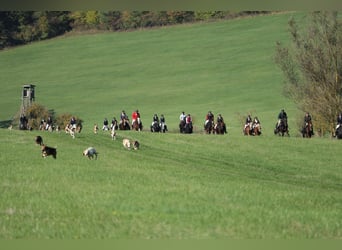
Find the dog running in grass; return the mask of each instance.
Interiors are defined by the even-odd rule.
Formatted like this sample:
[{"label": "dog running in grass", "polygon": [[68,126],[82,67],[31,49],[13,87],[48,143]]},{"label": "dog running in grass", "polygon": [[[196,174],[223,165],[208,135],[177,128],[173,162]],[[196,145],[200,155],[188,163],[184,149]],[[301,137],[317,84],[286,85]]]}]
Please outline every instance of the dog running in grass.
[{"label": "dog running in grass", "polygon": [[134,150],[138,150],[140,146],[140,143],[139,142],[135,140],[131,142],[130,141],[129,139],[123,139],[123,145],[126,149],[130,150],[132,146]]},{"label": "dog running in grass", "polygon": [[95,159],[97,159],[98,153],[95,148],[91,147],[88,148],[83,151],[83,156],[87,156],[89,160],[90,159],[93,159],[95,155]]},{"label": "dog running in grass", "polygon": [[93,130],[94,134],[97,134],[99,129],[97,124],[94,124]]},{"label": "dog running in grass", "polygon": [[131,145],[129,139],[123,139],[123,143],[122,141],[124,147],[129,150],[131,149]]},{"label": "dog running in grass", "polygon": [[41,146],[42,156],[43,158],[47,158],[46,157],[51,155],[54,159],[56,159],[57,153],[57,149],[52,147],[47,146],[43,144]]},{"label": "dog running in grass", "polygon": [[132,145],[133,143],[133,146],[134,150],[138,150],[140,147],[140,143],[136,140],[134,141],[133,141]]}]

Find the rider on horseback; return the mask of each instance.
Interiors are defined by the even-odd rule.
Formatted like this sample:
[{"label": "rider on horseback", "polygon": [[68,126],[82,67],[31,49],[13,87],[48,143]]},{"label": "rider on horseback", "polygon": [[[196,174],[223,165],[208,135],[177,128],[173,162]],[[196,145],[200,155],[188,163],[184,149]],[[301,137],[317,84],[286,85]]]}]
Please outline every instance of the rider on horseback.
[{"label": "rider on horseback", "polygon": [[153,118],[152,119],[152,123],[150,127],[152,133],[153,132],[160,132],[159,118],[157,114],[154,114]]},{"label": "rider on horseback", "polygon": [[304,117],[303,131],[305,131],[305,129],[310,123],[311,125],[311,129],[310,133],[313,135],[314,134],[313,131],[312,119],[310,114],[308,113],[310,112],[306,112],[305,116]]},{"label": "rider on horseback", "polygon": [[71,129],[76,129],[77,123],[76,119],[73,115],[70,121]]},{"label": "rider on horseback", "polygon": [[278,129],[281,123],[281,121],[283,121],[286,129],[286,131],[288,127],[287,120],[287,114],[284,109],[282,109],[278,116],[278,120],[276,128]]},{"label": "rider on horseback", "polygon": [[252,126],[252,119],[250,114],[248,114],[248,115],[245,122],[244,129],[245,130],[247,126],[253,127]]},{"label": "rider on horseback", "polygon": [[160,122],[160,126],[163,131],[167,131],[167,127],[164,115],[162,114],[161,113]]},{"label": "rider on horseback", "polygon": [[206,116],[205,118],[205,122],[204,126],[207,127],[205,126],[209,123],[207,122],[212,122],[212,124],[214,120],[214,116],[211,111],[209,111]]},{"label": "rider on horseback", "polygon": [[154,114],[152,121],[152,126],[155,124],[159,124],[159,118],[157,114]]},{"label": "rider on horseback", "polygon": [[185,126],[188,127],[190,127],[191,129],[192,125],[192,118],[190,114],[189,113],[186,117],[185,123],[186,122]]},{"label": "rider on horseback", "polygon": [[342,130],[341,132],[342,126],[342,112],[338,114],[337,119],[337,123],[335,131],[335,135],[338,139],[342,139]]},{"label": "rider on horseback", "polygon": [[221,114],[218,114],[217,119],[217,123],[215,125],[214,129],[216,129],[218,124],[221,123],[223,126],[224,133],[227,133],[226,127],[226,123],[225,125],[224,120]]},{"label": "rider on horseback", "polygon": [[127,125],[125,124],[128,123],[128,117],[124,110],[121,112],[120,119],[120,124],[123,124],[123,126]]},{"label": "rider on horseback", "polygon": [[104,118],[102,130],[109,130],[108,123],[109,125],[107,118]]},{"label": "rider on horseback", "polygon": [[185,123],[186,117],[185,112],[183,111],[180,116],[180,118],[179,116],[180,121],[184,121]]},{"label": "rider on horseback", "polygon": [[49,130],[51,128],[52,130],[52,124],[53,126],[52,122],[53,123],[51,116],[49,116],[47,120],[46,128],[44,129]]},{"label": "rider on horseback", "polygon": [[337,121],[336,130],[342,125],[342,112],[338,114],[340,115],[337,116]]},{"label": "rider on horseback", "polygon": [[258,128],[260,132],[261,129],[260,121],[257,116],[255,116],[252,123],[252,129],[257,128]]},{"label": "rider on horseback", "polygon": [[134,111],[133,110],[132,117],[132,126],[136,120],[137,122],[138,116],[138,110]]}]

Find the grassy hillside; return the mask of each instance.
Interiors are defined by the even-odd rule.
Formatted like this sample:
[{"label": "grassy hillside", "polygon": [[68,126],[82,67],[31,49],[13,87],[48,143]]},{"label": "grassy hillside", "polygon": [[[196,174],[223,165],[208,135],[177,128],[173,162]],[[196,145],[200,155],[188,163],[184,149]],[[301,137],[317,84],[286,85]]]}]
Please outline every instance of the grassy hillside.
[{"label": "grassy hillside", "polygon": [[[0,133],[2,139],[0,160],[1,170],[0,237],[4,239],[17,238],[100,238],[128,239],[143,238],[200,239],[219,238],[296,239],[311,238],[341,238],[342,234],[340,222],[342,215],[340,210],[342,199],[341,192],[342,170],[337,158],[342,148],[339,141],[315,138],[310,140],[298,138],[225,136],[162,134],[131,132],[119,133],[118,141],[112,141],[107,133],[98,134],[82,133],[75,140],[63,133],[40,133],[48,145],[57,146],[58,154],[56,160],[49,158],[42,160],[39,147],[33,144],[36,132],[9,131],[2,129]],[[138,139],[142,145],[140,151],[126,151],[121,144],[122,137]],[[85,159],[81,154],[82,150],[92,145],[100,152],[98,161]]]},{"label": "grassy hillside", "polygon": [[[220,22],[179,26],[125,33],[111,33],[67,37],[0,52],[0,83],[3,90],[0,94],[1,121],[10,119],[20,107],[20,94],[22,83],[37,84],[37,101],[60,113],[67,112],[76,114],[85,120],[84,129],[74,140],[63,132],[57,133],[0,129],[0,239],[22,238],[27,239],[55,238],[60,239],[96,238],[131,239],[139,238],[180,239],[210,239],[223,238],[246,239],[341,238],[342,174],[339,157],[342,147],[340,141],[324,138],[303,139],[295,136],[281,138],[272,134],[278,111],[285,106],[290,116],[292,135],[296,134],[294,118],[298,113],[293,104],[281,95],[282,75],[273,62],[274,45],[277,40],[287,41],[287,21],[292,13]],[[154,113],[164,113],[172,131],[165,134],[153,134],[149,132],[118,131],[118,140],[112,141],[108,133],[101,131],[96,135],[91,132],[94,121],[101,124],[104,117],[118,116],[123,108],[129,113],[136,108],[140,109],[144,125],[148,126]],[[218,136],[201,134],[204,116],[208,110],[222,114],[228,123],[228,135]],[[250,111],[260,117],[264,134],[260,137],[244,137],[241,132],[242,125],[239,115]],[[190,135],[176,133],[179,114],[183,111],[193,114],[197,133]],[[39,133],[49,146],[57,146],[57,159],[42,159],[39,147],[33,143]],[[138,139],[142,145],[140,151],[127,151],[121,145],[122,138]],[[87,146],[95,146],[99,152],[99,159],[91,161],[81,155]]]},{"label": "grassy hillside", "polygon": [[0,114],[0,120],[8,120],[16,113],[20,106],[21,86],[26,83],[36,84],[36,101],[60,113],[65,112],[75,113],[83,118],[88,126],[92,126],[94,122],[102,122],[104,117],[118,116],[123,108],[129,114],[138,107],[144,121],[150,123],[153,113],[163,113],[171,127],[177,127],[179,114],[182,110],[193,115],[197,126],[201,127],[206,113],[211,109],[216,116],[220,112],[233,127],[241,127],[240,122],[237,118],[237,113],[245,114],[251,110],[258,115],[267,130],[273,128],[276,117],[281,108],[286,108],[291,119],[296,111],[293,104],[282,96],[281,90],[282,78],[280,70],[274,65],[273,56],[276,41],[287,39],[287,22],[291,14],[286,14],[201,24],[186,25],[134,32],[99,34],[68,37],[37,43],[28,46],[1,52],[0,60],[0,81],[3,88],[0,94],[0,105],[8,108]]}]

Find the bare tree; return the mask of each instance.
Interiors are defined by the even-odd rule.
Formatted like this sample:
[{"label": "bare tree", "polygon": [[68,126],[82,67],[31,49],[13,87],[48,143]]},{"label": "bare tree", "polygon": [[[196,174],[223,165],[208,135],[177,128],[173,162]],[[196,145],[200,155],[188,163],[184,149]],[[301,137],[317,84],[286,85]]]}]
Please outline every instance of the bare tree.
[{"label": "bare tree", "polygon": [[287,47],[277,42],[275,59],[285,76],[286,82],[284,88],[285,94],[296,102],[300,110],[311,113],[317,130],[322,133],[329,131],[334,134],[334,125],[336,121],[337,114],[342,110],[342,28],[337,12],[312,12],[305,21],[301,22],[303,28],[300,28],[293,17],[289,22],[289,30],[291,38],[291,44]]}]

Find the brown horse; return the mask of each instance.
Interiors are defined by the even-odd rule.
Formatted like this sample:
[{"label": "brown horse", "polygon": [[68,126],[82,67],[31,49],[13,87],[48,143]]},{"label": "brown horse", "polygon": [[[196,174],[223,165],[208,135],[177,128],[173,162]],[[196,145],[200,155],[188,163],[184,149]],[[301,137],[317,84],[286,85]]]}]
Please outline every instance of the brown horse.
[{"label": "brown horse", "polygon": [[140,123],[136,120],[135,120],[132,125],[132,130],[141,131],[143,127],[141,121]]},{"label": "brown horse", "polygon": [[311,122],[307,122],[302,130],[302,134],[303,138],[311,138],[313,134],[312,131],[312,124]]},{"label": "brown horse", "polygon": [[246,136],[252,135],[252,129],[250,124],[248,124],[248,125],[244,127],[243,131],[244,135],[248,135]]},{"label": "brown horse", "polygon": [[224,122],[217,122],[219,123],[215,124],[214,128],[214,132],[212,133],[219,134],[223,134],[227,133],[226,128],[226,126]]},{"label": "brown horse", "polygon": [[253,131],[252,130],[253,135],[257,136],[261,135],[261,126],[260,125],[258,126],[254,126]]}]

